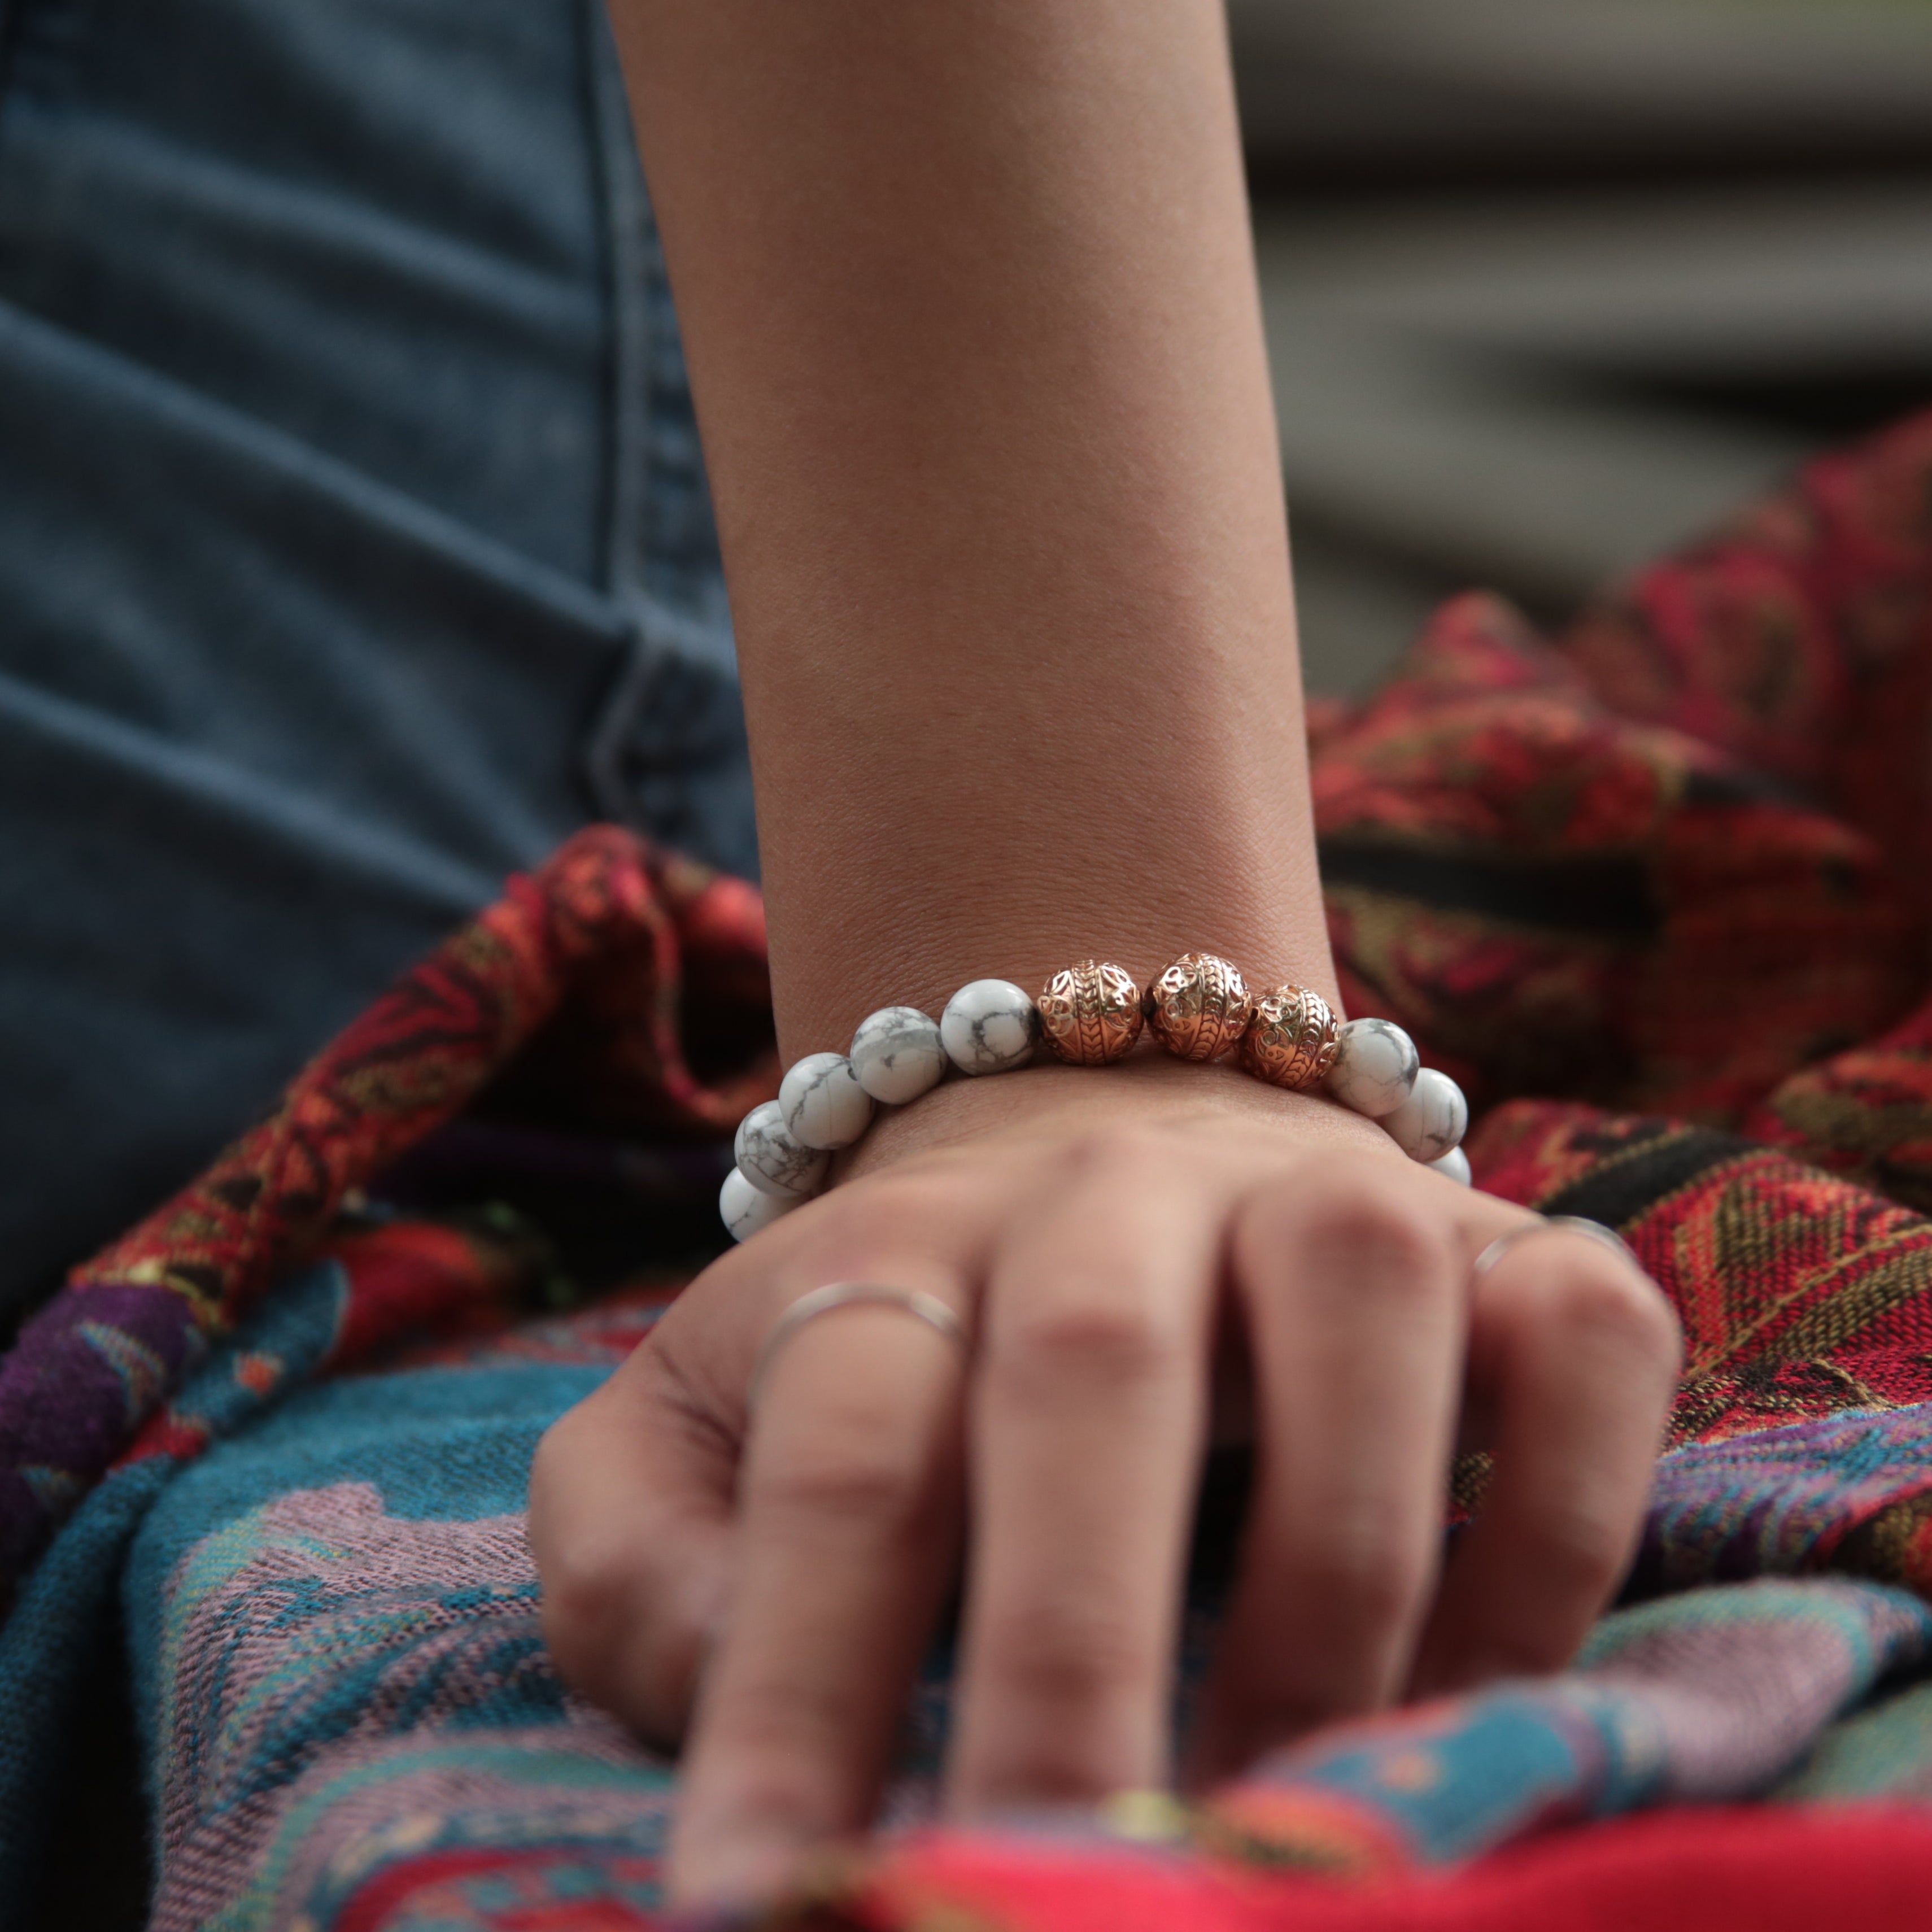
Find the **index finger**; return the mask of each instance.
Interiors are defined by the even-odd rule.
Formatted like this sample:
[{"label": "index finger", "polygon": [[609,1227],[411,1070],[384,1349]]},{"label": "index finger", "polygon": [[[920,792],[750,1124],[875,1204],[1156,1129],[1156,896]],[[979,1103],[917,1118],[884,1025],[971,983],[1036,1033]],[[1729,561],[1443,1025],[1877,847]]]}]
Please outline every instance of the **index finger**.
[{"label": "index finger", "polygon": [[[961,1392],[964,1372],[958,1349],[902,1309],[854,1304],[791,1333],[763,1380],[742,1471],[736,1573],[729,1618],[702,1683],[671,1851],[670,1880],[680,1900],[728,1903],[761,1898],[790,1876],[801,1856],[819,1844],[862,1829],[874,1811],[910,1686],[956,1562],[961,1513]],[[965,1298],[956,1286],[940,1297],[956,1308]]]}]

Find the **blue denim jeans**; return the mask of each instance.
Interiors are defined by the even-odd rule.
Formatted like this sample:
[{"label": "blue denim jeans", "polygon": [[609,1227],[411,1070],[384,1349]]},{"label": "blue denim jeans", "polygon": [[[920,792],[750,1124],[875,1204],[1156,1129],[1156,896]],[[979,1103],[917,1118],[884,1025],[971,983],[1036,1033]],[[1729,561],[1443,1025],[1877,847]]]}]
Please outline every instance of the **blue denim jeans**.
[{"label": "blue denim jeans", "polygon": [[0,0],[0,1316],[184,1180],[398,968],[580,822],[613,815],[741,872],[757,862],[743,731],[716,542],[667,282],[598,0]]}]

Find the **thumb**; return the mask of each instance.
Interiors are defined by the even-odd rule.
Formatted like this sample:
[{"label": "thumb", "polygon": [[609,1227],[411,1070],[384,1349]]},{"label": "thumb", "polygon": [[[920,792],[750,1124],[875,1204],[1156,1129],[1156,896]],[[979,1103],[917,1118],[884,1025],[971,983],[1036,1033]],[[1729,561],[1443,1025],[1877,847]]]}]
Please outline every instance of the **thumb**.
[{"label": "thumb", "polygon": [[739,1445],[683,1382],[656,1335],[642,1344],[604,1386],[554,1424],[541,1441],[533,1462],[530,1496],[530,1538],[542,1588],[542,1624],[554,1664],[572,1691],[611,1712],[654,1748],[675,1750],[688,1726],[700,1670],[726,1610],[732,1551],[732,1502]]}]

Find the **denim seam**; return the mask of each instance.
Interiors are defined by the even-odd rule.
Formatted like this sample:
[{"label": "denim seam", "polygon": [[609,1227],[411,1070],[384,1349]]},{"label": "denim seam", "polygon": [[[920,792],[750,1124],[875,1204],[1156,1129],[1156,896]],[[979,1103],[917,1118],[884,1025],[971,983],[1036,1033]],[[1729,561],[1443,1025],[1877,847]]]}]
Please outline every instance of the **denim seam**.
[{"label": "denim seam", "polygon": [[609,410],[603,578],[626,632],[622,656],[584,745],[580,771],[596,812],[607,819],[635,825],[639,820],[638,802],[624,778],[626,747],[655,681],[655,656],[642,615],[639,561],[643,539],[652,410],[652,327],[644,251],[639,244],[644,224],[640,177],[633,158],[627,96],[603,0],[582,0],[583,48],[605,230],[604,260],[609,329],[608,388]]},{"label": "denim seam", "polygon": [[716,618],[682,608],[674,570],[652,574],[660,546],[670,549],[677,526],[662,526],[663,495],[687,488],[688,399],[673,376],[682,367],[675,310],[645,182],[638,162],[624,80],[601,0],[584,0],[585,61],[601,177],[610,320],[610,431],[604,581],[625,636],[619,661],[582,742],[578,771],[594,809],[602,816],[663,837],[690,817],[720,760],[733,755],[722,742],[700,750],[698,740],[718,730],[717,706],[733,685],[728,640]]},{"label": "denim seam", "polygon": [[628,104],[602,0],[582,0],[583,50],[605,232],[604,265],[610,338],[608,363],[610,414],[603,573],[607,593],[627,603],[639,587],[638,568],[652,422],[652,322],[640,237],[644,228],[644,207],[630,129]]}]

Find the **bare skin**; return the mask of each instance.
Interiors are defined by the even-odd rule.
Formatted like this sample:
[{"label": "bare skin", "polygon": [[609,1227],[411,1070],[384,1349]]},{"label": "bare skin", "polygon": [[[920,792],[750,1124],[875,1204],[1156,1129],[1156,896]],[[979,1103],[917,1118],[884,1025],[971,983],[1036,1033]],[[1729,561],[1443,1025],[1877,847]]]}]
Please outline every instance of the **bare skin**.
[{"label": "bare skin", "polygon": [[[531,1522],[553,1654],[572,1684],[686,1758],[670,1883],[684,1900],[754,1897],[870,1819],[898,1711],[940,1599],[963,1563],[968,1588],[959,1720],[947,1791],[954,1814],[1094,1798],[1171,1775],[1164,1719],[1188,1510],[1228,1341],[1246,1364],[1261,1475],[1242,1575],[1189,1776],[1212,1777],[1309,1726],[1427,1690],[1564,1662],[1628,1564],[1676,1368],[1676,1328],[1655,1289],[1615,1255],[1570,1234],[1542,1233],[1472,1282],[1474,1256],[1526,1214],[1410,1164],[1378,1129],[1327,1102],[1148,1053],[1106,1072],[1053,1068],[945,1087],[874,1128],[832,1192],[712,1266],[613,1381],[547,1436],[533,1476]],[[781,1042],[788,1057],[843,1043],[865,1013],[994,974],[1028,985],[1090,953],[1146,971],[1193,947],[1334,994],[1309,812],[1286,531],[1222,25],[1208,0],[1148,8],[1119,0],[613,0],[677,295],[725,547],[758,784]],[[902,1313],[861,1307],[810,1324],[779,1355],[754,1425],[746,1382],[782,1308],[828,1280],[921,1288],[954,1306],[975,1337],[970,1359]],[[1492,1499],[1446,1574],[1438,1565],[1442,1483],[1457,1439],[1496,1450]]]},{"label": "bare skin", "polygon": [[780,1040],[788,1056],[848,1040],[856,1022],[891,998],[929,1007],[989,971],[1031,986],[1068,958],[1094,952],[1149,970],[1192,946],[1224,952],[1265,985],[1288,978],[1333,990],[1310,832],[1285,514],[1228,70],[1218,9],[1199,0],[962,0],[909,8],[900,0],[622,0],[614,10],[682,322],[724,549],[753,752]]}]

